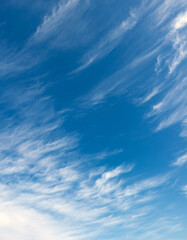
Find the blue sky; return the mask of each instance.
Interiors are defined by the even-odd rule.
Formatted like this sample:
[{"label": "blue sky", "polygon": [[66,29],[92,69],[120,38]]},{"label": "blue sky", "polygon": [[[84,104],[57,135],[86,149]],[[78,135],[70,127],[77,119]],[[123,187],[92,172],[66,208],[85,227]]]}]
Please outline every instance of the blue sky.
[{"label": "blue sky", "polygon": [[187,240],[187,180],[186,173],[187,167],[187,108],[187,0],[152,0],[132,1],[104,0],[100,1],[82,0],[25,0],[9,0],[0,2],[0,164],[0,240],[96,240]]}]

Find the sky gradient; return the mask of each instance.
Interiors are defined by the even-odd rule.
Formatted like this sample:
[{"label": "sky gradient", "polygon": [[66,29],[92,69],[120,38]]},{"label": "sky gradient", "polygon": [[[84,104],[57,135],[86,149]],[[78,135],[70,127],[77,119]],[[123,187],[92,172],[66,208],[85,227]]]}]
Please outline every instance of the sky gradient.
[{"label": "sky gradient", "polygon": [[0,154],[0,240],[7,240],[166,240],[187,240],[187,80],[187,0],[149,0],[135,1],[104,0],[100,1],[86,0],[7,0],[0,2]]}]

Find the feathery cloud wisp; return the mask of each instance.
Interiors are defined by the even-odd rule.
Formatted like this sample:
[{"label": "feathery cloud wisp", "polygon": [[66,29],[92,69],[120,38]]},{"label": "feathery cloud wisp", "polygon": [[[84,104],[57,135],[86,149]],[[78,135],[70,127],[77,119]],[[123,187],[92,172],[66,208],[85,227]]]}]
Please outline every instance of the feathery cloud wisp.
[{"label": "feathery cloud wisp", "polygon": [[185,154],[183,155],[178,158],[177,159],[173,164],[175,166],[180,166],[184,165],[187,161],[187,154]]}]

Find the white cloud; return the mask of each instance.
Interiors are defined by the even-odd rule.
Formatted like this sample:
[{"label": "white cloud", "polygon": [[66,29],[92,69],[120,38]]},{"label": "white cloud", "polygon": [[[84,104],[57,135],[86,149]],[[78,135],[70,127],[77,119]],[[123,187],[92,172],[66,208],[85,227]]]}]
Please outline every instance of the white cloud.
[{"label": "white cloud", "polygon": [[153,110],[149,115],[149,116],[153,116],[155,115],[160,116],[160,122],[157,128],[157,131],[168,127],[175,123],[184,121],[186,118],[187,111],[186,110],[186,100],[187,102],[186,94],[187,80],[186,78],[182,79],[182,81],[180,78],[176,79],[176,83],[166,91],[164,98],[157,104],[153,106]]},{"label": "white cloud", "polygon": [[[16,111],[16,118],[7,118],[4,126],[0,130],[0,172],[1,176],[0,195],[0,233],[2,240],[12,240],[13,238],[22,240],[54,240],[103,239],[103,235],[119,230],[133,239],[137,239],[136,232],[143,239],[150,238],[165,239],[172,228],[178,227],[171,217],[169,223],[160,218],[166,214],[161,211],[164,207],[159,206],[163,199],[159,194],[162,189],[167,187],[169,180],[168,174],[148,178],[132,175],[133,165],[126,165],[114,166],[111,170],[99,160],[106,159],[111,156],[115,157],[122,150],[104,151],[94,154],[84,154],[79,152],[79,137],[75,134],[65,132],[62,125],[64,118],[55,112],[51,99],[45,96],[43,88],[39,85],[34,88],[22,88],[18,91],[14,88],[7,91],[6,95],[1,96],[1,101],[12,111]],[[124,69],[119,71],[110,78],[106,79],[93,90],[85,101],[89,105],[95,105],[104,101],[107,96],[117,95],[125,92],[136,80],[128,81],[125,74],[127,70],[131,71],[135,67],[156,55],[158,48],[154,48],[134,60]],[[154,114],[164,115],[172,108],[175,114],[170,118],[164,121],[160,128],[166,127],[178,121],[185,121],[185,96],[186,78],[181,81],[177,82],[165,96],[159,105],[154,106]],[[73,10],[77,5],[79,1],[72,0],[65,3],[61,1],[59,6],[53,10],[52,14],[45,17],[34,36],[34,40],[38,43],[54,37],[59,26],[65,26],[69,19],[68,14],[75,14]],[[125,32],[135,26],[137,19],[132,13],[130,17],[108,35],[105,42],[98,44],[96,58],[91,58],[91,62],[95,59],[101,58],[111,51]],[[144,99],[145,103],[159,92],[155,89]],[[98,167],[90,160],[96,160],[100,163]],[[65,38],[69,40],[69,33],[65,31]],[[62,39],[64,31],[57,42]],[[155,217],[153,211],[157,213]]]},{"label": "white cloud", "polygon": [[129,76],[132,70],[144,63],[146,61],[155,56],[155,55],[161,47],[155,47],[157,48],[147,50],[138,56],[127,65],[125,67],[118,71],[108,78],[107,78],[102,81],[86,95],[78,99],[79,103],[84,107],[92,107],[99,104],[103,103],[108,97],[120,95],[127,93],[130,87],[134,87],[138,80],[134,79],[133,79]]},{"label": "white cloud", "polygon": [[[9,119],[6,126],[0,129],[0,147],[1,153],[0,157],[1,179],[2,184],[0,185],[1,199],[0,215],[4,220],[0,219],[1,228],[0,232],[2,240],[11,239],[13,236],[21,240],[54,239],[76,240],[81,239],[94,239],[106,232],[113,231],[114,227],[119,227],[126,224],[136,224],[139,228],[142,218],[146,220],[147,214],[143,212],[145,208],[145,204],[149,204],[156,198],[156,194],[151,192],[156,186],[161,188],[165,185],[164,181],[157,183],[155,182],[146,184],[146,180],[141,182],[145,185],[142,191],[139,186],[136,195],[130,194],[127,199],[126,193],[127,189],[132,189],[132,185],[127,185],[127,175],[131,174],[134,165],[127,164],[123,164],[110,169],[101,163],[101,167],[95,167],[93,159],[99,161],[108,157],[113,156],[121,152],[121,150],[107,151],[92,155],[80,153],[77,148],[79,145],[79,139],[76,134],[67,134],[57,120],[55,113],[52,109],[51,99],[46,97],[44,102],[43,97],[44,92],[40,84],[35,86],[32,90],[28,87],[22,88],[24,98],[20,101],[18,96],[10,93],[14,92],[7,88],[7,93],[1,96],[1,101],[11,106],[11,109],[21,116],[21,120]],[[87,169],[87,164],[93,164],[93,167]],[[127,214],[127,209],[132,211]],[[134,183],[137,189],[138,183]],[[32,105],[32,110],[28,107]],[[14,102],[13,106],[10,102]],[[74,227],[72,231],[72,223]]]},{"label": "white cloud", "polygon": [[[133,180],[139,178],[130,178],[133,168],[133,164],[123,164],[109,169],[107,166],[102,164],[102,159],[106,159],[111,156],[115,157],[122,150],[110,151],[104,151],[100,153],[91,155],[78,152],[79,140],[76,134],[67,134],[56,119],[55,111],[49,111],[52,107],[50,97],[43,101],[43,91],[40,91],[40,84],[39,89],[31,93],[29,87],[27,96],[27,89],[23,88],[24,96],[23,101],[16,101],[16,96],[10,99],[5,97],[4,102],[9,101],[15,101],[14,110],[21,115],[21,120],[10,119],[6,126],[0,130],[0,145],[1,153],[0,164],[1,172],[0,199],[1,203],[0,214],[4,221],[0,219],[1,228],[0,232],[2,240],[12,239],[13,236],[21,240],[56,239],[74,240],[85,239],[101,239],[103,234],[111,232],[119,228],[131,232],[132,225],[136,225],[136,228],[141,230],[142,222],[146,222],[150,209],[156,207],[154,200],[158,198],[158,194],[161,189],[166,186],[168,178],[164,176],[157,176],[149,179]],[[100,166],[96,167],[94,159],[101,160]],[[25,112],[21,111],[23,106],[27,106]],[[33,106],[32,111],[28,113],[29,106]],[[3,155],[4,152],[9,152],[8,156]],[[151,221],[155,222],[155,216]],[[40,104],[44,107],[40,109]],[[47,113],[44,109],[48,109]]]},{"label": "white cloud", "polygon": [[[150,14],[150,21],[152,22],[151,29],[157,32],[157,35],[155,41],[162,41],[162,47],[158,50],[160,51],[156,66],[156,71],[159,79],[156,84],[152,80],[151,85],[153,90],[149,90],[147,95],[142,98],[144,104],[152,98],[157,95],[157,96],[158,102],[153,104],[152,111],[147,116],[149,117],[154,116],[158,124],[155,131],[158,131],[177,123],[181,123],[183,127],[182,133],[179,136],[185,136],[186,103],[186,72],[185,63],[187,55],[186,28],[186,1],[164,0],[166,1],[160,1],[154,9],[153,13]],[[166,65],[169,68],[166,74]],[[160,92],[158,90],[161,85]],[[155,79],[154,74],[152,79]]]},{"label": "white cloud", "polygon": [[97,187],[99,187],[106,183],[107,181],[120,175],[120,174],[130,172],[133,168],[133,166],[129,166],[123,167],[124,166],[120,166],[111,171],[105,172],[102,174],[101,178],[97,179],[96,184]]},{"label": "white cloud", "polygon": [[32,41],[40,42],[41,41],[45,41],[49,39],[58,29],[63,23],[63,21],[65,21],[67,16],[77,5],[79,1],[80,0],[69,0],[66,2],[62,0],[53,8],[53,9],[51,14],[45,16],[42,23],[38,27],[33,37],[32,36]]},{"label": "white cloud", "polygon": [[172,164],[175,166],[180,166],[184,165],[187,161],[187,154],[185,154],[181,156],[177,158],[177,160]]},{"label": "white cloud", "polygon": [[125,196],[130,196],[135,195],[143,191],[154,188],[159,187],[161,185],[165,184],[168,180],[169,179],[168,176],[159,176],[161,177],[156,177],[144,180],[138,183],[133,184],[135,185],[127,186],[124,191]]},{"label": "white cloud", "polygon": [[182,137],[187,137],[187,119],[184,119],[182,123],[182,125],[183,129],[180,135]]},{"label": "white cloud", "polygon": [[[21,240],[32,240],[30,239],[38,240],[40,239],[45,240],[49,240],[53,239],[56,240],[62,237],[59,233],[59,227],[60,226],[56,227],[56,222],[50,218],[47,214],[42,214],[37,211],[19,206],[16,206],[12,201],[2,202],[1,200],[0,213],[0,231],[1,239],[4,240],[20,239]],[[68,240],[73,239],[69,236],[64,236],[63,240]]]},{"label": "white cloud", "polygon": [[33,68],[39,63],[41,56],[35,55],[34,59],[36,59],[33,62],[33,57],[34,53],[30,52],[26,49],[23,48],[22,50],[18,51],[16,48],[4,46],[2,45],[0,48],[1,53],[0,60],[0,76],[3,77],[9,77],[14,76],[27,70],[29,70],[32,68]]},{"label": "white cloud", "polygon": [[173,22],[173,28],[175,31],[185,27],[187,24],[187,11],[185,12],[184,12],[177,16],[177,17]]},{"label": "white cloud", "polygon": [[185,195],[187,195],[187,185],[183,186],[182,190]]},{"label": "white cloud", "polygon": [[133,28],[136,24],[138,20],[138,16],[136,12],[137,11],[133,12],[130,12],[130,16],[125,20],[121,22],[121,24],[114,29],[110,30],[110,31],[106,36],[101,39],[99,43],[98,43],[89,51],[86,54],[82,59],[82,64],[80,67],[73,71],[73,73],[84,69],[86,68],[94,62],[97,61],[105,56],[111,52],[119,43],[121,39],[125,33]]},{"label": "white cloud", "polygon": [[[154,6],[155,2],[150,3],[146,1],[142,1],[140,5],[129,12],[129,17],[121,22],[118,26],[111,30],[96,44],[83,56],[82,61],[82,65],[72,72],[73,73],[80,71],[86,68],[95,62],[99,60],[109,54],[122,40],[127,32],[133,29],[141,18],[147,12]],[[138,66],[139,62],[144,60],[145,59],[137,59],[138,62],[131,63]],[[147,58],[150,56],[145,56],[143,57]],[[151,54],[153,53],[148,53]]]},{"label": "white cloud", "polygon": [[[102,81],[86,95],[79,99],[79,103],[84,107],[91,107],[103,103],[107,98],[131,92],[132,86],[137,90],[147,88],[147,94],[143,97],[141,96],[136,103],[140,100],[142,103],[146,103],[156,95],[155,99],[159,99],[158,103],[154,103],[152,110],[147,116],[152,117],[154,116],[158,124],[156,128],[156,132],[177,123],[183,123],[184,129],[180,136],[185,136],[185,124],[187,108],[186,107],[186,80],[185,61],[187,54],[186,31],[186,11],[182,10],[186,7],[186,1],[175,1],[171,0],[169,1],[161,1],[157,4],[152,6],[153,15],[149,14],[147,20],[153,23],[157,20],[157,24],[153,24],[152,29],[158,33],[158,40],[157,36],[151,49],[146,50],[132,61],[124,68],[116,72],[116,73]],[[151,76],[153,80],[149,82],[145,78],[145,81],[139,81],[130,75],[133,75],[133,69],[148,60],[152,59],[158,54],[165,57],[157,58],[157,64],[159,64],[159,70],[157,69],[158,77]],[[96,59],[92,53],[91,57],[92,61],[87,60],[90,64]],[[151,9],[149,6],[144,3],[144,8]],[[139,19],[139,12],[135,12]],[[167,66],[169,70],[166,74],[166,66]],[[165,23],[164,27],[160,28],[163,23]],[[103,44],[108,43],[108,41],[103,41]],[[180,67],[179,75],[177,71]],[[101,43],[102,49],[105,49]]]},{"label": "white cloud", "polygon": [[186,58],[187,54],[186,46],[180,46],[179,50],[177,54],[174,58],[174,59],[169,67],[169,72],[170,74],[173,73],[176,68],[182,61],[182,60]]},{"label": "white cloud", "polygon": [[182,9],[186,8],[186,1],[184,0],[177,1],[173,0],[163,0],[165,1],[160,1],[158,6],[155,9],[152,15],[153,15],[153,21],[157,23],[155,24],[159,27],[161,26],[159,25],[164,25],[173,15],[174,14],[176,15],[180,9]]}]

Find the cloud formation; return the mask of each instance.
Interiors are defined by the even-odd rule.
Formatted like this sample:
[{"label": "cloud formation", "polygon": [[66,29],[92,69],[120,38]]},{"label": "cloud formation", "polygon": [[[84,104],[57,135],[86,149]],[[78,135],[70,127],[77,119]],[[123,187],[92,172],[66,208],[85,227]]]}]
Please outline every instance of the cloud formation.
[{"label": "cloud formation", "polygon": [[[13,238],[21,240],[77,240],[130,239],[137,240],[147,239],[160,240],[164,239],[183,240],[178,232],[185,232],[177,210],[177,202],[170,197],[178,188],[186,195],[187,187],[176,180],[177,171],[182,171],[183,168],[177,168],[175,173],[169,170],[170,157],[162,166],[161,161],[165,158],[162,154],[175,151],[172,144],[163,150],[161,145],[171,135],[156,135],[152,129],[158,132],[175,124],[180,124],[182,137],[187,137],[187,113],[186,40],[187,13],[184,9],[187,1],[143,1],[140,5],[117,2],[104,0],[99,2],[76,0],[56,1],[50,11],[46,10],[44,17],[33,21],[37,24],[36,31],[30,32],[30,36],[19,49],[12,44],[2,45],[0,61],[0,75],[2,79],[0,93],[0,233],[1,240],[9,240]],[[109,98],[123,96],[127,97],[122,99],[123,106],[116,117],[114,112],[107,114],[106,108],[94,115],[89,114],[94,106],[104,106]],[[119,64],[115,71],[104,71],[109,68],[108,63],[95,68],[94,79],[88,74],[82,71],[93,63],[105,59],[113,50],[114,54],[111,64]],[[125,104],[126,99],[139,110],[125,123],[120,112],[126,108],[127,119],[131,108],[129,104]],[[187,161],[187,156],[183,148],[183,153],[171,164],[176,167],[184,166]],[[72,73],[66,65],[66,61],[72,63],[72,70],[80,63],[79,67]],[[110,133],[118,128],[118,124],[123,126],[118,133]],[[60,84],[56,83],[58,73]],[[142,135],[141,127],[146,125]],[[86,137],[81,133],[84,128]],[[128,38],[135,29],[135,34]],[[141,117],[142,122],[135,121]],[[82,110],[86,116],[82,117]],[[129,126],[136,126],[129,130]],[[112,124],[107,126],[109,120]],[[118,120],[113,122],[113,117]],[[120,52],[125,49],[124,54]],[[133,120],[136,124],[132,125]]]},{"label": "cloud formation", "polygon": [[[141,231],[142,221],[146,221],[152,209],[156,207],[154,202],[162,188],[167,186],[169,180],[168,176],[156,176],[152,178],[131,180],[129,175],[134,169],[133,164],[122,163],[124,164],[109,169],[106,165],[94,166],[94,162],[90,159],[97,159],[101,161],[111,155],[119,154],[121,151],[105,152],[105,154],[91,155],[82,154],[76,149],[79,145],[79,135],[61,132],[60,127],[63,123],[63,114],[61,119],[56,120],[52,105],[50,98],[42,98],[44,93],[40,85],[36,85],[34,89],[27,88],[23,90],[21,101],[17,95],[10,99],[1,99],[5,102],[13,101],[14,105],[10,104],[21,118],[19,121],[10,120],[1,130],[1,136],[0,140],[1,150],[0,172],[1,176],[1,216],[4,220],[0,220],[1,226],[1,236],[5,239],[11,239],[13,235],[20,239],[37,239],[41,238],[46,240],[51,239],[90,239],[101,238],[103,231],[107,233],[112,232],[114,228],[122,229],[124,226],[129,232],[132,224]],[[88,171],[87,164],[93,162],[93,166]],[[8,89],[7,97],[12,91]],[[151,222],[156,221],[153,215]],[[8,157],[5,152],[9,152]],[[102,228],[102,233],[98,230]],[[74,227],[72,231],[72,223]],[[46,114],[46,107],[48,110]]]},{"label": "cloud formation", "polygon": [[187,154],[185,154],[181,156],[177,158],[177,160],[172,164],[175,166],[180,166],[184,165],[187,161]]}]

